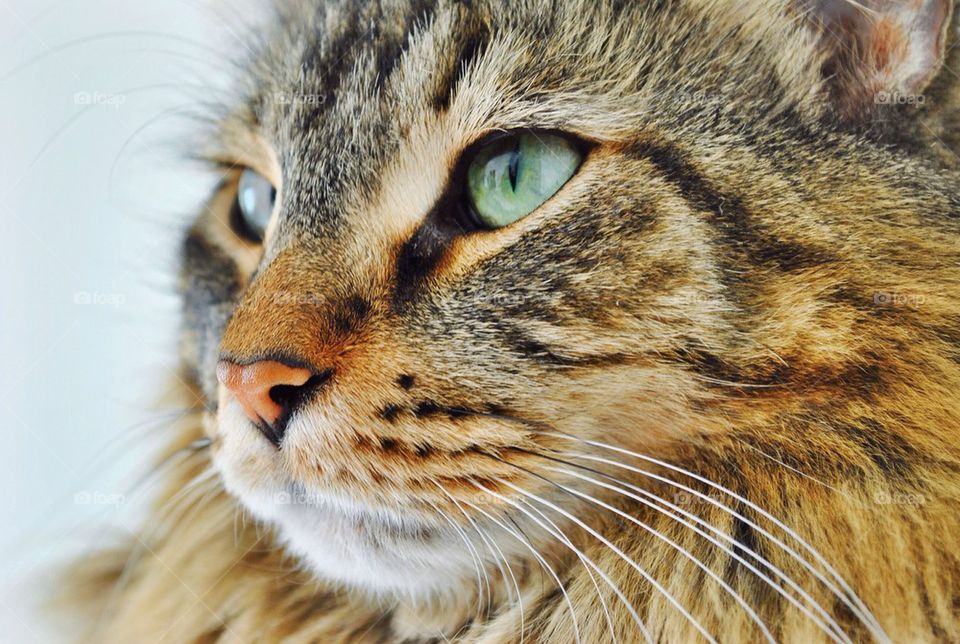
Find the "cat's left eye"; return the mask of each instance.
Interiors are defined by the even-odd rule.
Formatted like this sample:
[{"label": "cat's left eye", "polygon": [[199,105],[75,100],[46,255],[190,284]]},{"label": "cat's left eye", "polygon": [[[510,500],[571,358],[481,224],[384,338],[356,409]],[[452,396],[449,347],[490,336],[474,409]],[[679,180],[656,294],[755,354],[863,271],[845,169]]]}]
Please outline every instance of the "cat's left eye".
[{"label": "cat's left eye", "polygon": [[240,175],[237,186],[237,192],[230,216],[231,225],[237,234],[250,241],[258,243],[262,242],[265,236],[267,227],[275,209],[277,191],[271,182],[264,176],[247,167]]}]

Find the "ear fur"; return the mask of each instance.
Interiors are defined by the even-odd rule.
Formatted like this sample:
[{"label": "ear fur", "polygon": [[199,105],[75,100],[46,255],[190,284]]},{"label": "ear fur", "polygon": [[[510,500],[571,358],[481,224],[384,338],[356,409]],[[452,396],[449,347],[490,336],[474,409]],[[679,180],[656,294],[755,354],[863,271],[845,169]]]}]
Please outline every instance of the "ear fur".
[{"label": "ear fur", "polygon": [[856,123],[867,119],[879,109],[887,105],[924,104],[923,92],[942,68],[947,48],[947,37],[953,10],[953,0],[793,0],[793,6],[816,40],[821,74],[835,115],[842,120]]}]

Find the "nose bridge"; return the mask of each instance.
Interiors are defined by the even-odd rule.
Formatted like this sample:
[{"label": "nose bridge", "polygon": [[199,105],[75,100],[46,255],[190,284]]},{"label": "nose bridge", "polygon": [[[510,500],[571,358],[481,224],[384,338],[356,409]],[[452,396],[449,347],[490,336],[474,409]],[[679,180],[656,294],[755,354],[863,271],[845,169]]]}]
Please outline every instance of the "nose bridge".
[{"label": "nose bridge", "polygon": [[375,288],[371,278],[363,279],[361,267],[342,261],[331,263],[329,247],[323,255],[303,247],[291,247],[278,254],[265,266],[247,289],[228,324],[221,343],[221,357],[241,364],[259,360],[276,360],[318,371],[332,368],[345,343],[358,333],[367,322],[373,308],[371,293]]}]

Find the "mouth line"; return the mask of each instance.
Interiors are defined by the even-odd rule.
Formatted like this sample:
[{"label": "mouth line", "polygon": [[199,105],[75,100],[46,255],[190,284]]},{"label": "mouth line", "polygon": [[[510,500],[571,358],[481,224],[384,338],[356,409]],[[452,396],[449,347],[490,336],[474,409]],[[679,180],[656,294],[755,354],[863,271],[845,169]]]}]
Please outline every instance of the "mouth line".
[{"label": "mouth line", "polygon": [[262,417],[258,415],[257,420],[251,422],[275,448],[279,450],[282,437],[278,431]]},{"label": "mouth line", "polygon": [[289,483],[278,498],[278,503],[296,507],[328,517],[343,525],[347,526],[359,536],[374,539],[381,539],[386,536],[395,539],[412,539],[416,540],[429,539],[435,532],[435,528],[409,514],[403,516],[395,509],[383,507],[371,507],[361,502],[345,498],[334,493],[308,491],[297,483]]}]

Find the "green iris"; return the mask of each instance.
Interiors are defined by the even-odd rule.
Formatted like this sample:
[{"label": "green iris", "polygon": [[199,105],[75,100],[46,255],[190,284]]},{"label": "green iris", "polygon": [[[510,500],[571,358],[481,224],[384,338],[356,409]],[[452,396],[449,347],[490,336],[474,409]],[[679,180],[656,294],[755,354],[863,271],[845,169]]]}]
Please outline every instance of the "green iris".
[{"label": "green iris", "polygon": [[564,137],[542,133],[522,133],[497,139],[480,150],[469,166],[467,181],[470,201],[479,223],[489,228],[499,228],[515,222],[530,214],[557,192],[572,176],[581,163],[582,153]]}]

